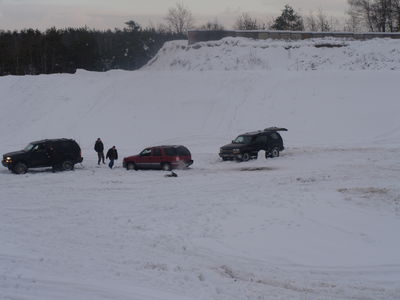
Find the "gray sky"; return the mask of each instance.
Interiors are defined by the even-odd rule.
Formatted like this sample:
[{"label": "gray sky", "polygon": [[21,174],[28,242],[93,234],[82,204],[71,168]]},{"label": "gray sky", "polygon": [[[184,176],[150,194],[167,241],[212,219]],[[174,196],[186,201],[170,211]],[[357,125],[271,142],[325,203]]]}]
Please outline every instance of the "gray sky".
[{"label": "gray sky", "polygon": [[347,6],[347,0],[288,0],[284,1],[276,0],[147,0],[0,0],[0,29],[10,29],[35,28],[44,29],[54,26],[60,28],[69,26],[73,27],[86,26],[101,29],[111,29],[124,27],[124,21],[134,20],[145,26],[150,24],[155,25],[164,22],[164,18],[169,8],[174,6],[178,2],[183,3],[193,14],[197,26],[207,21],[216,19],[228,27],[232,25],[234,21],[241,13],[246,12],[257,18],[277,16],[285,4],[289,4],[297,11],[305,15],[312,11],[323,10],[326,15],[343,19]]}]

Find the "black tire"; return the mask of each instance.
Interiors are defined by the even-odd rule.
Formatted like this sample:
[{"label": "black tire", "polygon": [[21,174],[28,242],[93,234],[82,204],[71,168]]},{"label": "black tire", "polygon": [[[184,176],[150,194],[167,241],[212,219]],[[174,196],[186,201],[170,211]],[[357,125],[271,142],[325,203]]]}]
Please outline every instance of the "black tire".
[{"label": "black tire", "polygon": [[268,154],[267,156],[266,154],[266,158],[270,157],[272,158],[279,157],[280,155],[279,149],[276,147],[274,147]]},{"label": "black tire", "polygon": [[12,167],[12,172],[16,174],[25,174],[27,172],[28,168],[26,164],[21,162],[17,163]]},{"label": "black tire", "polygon": [[251,157],[249,153],[243,153],[242,157],[242,161],[246,161],[245,162],[250,160]]},{"label": "black tire", "polygon": [[137,167],[135,163],[131,162],[129,162],[128,164],[127,162],[126,169],[129,170],[137,170]]},{"label": "black tire", "polygon": [[171,164],[167,162],[166,163],[162,163],[161,168],[163,169],[161,170],[167,171],[171,171],[172,169]]},{"label": "black tire", "polygon": [[73,161],[67,160],[63,162],[61,166],[61,169],[64,171],[72,171],[74,168],[74,163],[72,162]]}]

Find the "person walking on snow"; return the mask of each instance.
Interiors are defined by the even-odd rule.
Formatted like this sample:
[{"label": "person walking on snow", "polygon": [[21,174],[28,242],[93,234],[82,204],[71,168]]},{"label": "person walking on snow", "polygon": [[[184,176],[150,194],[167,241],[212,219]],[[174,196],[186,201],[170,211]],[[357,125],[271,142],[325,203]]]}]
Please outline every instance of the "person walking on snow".
[{"label": "person walking on snow", "polygon": [[114,146],[108,150],[106,157],[107,158],[110,160],[109,165],[110,169],[112,169],[114,164],[114,160],[117,160],[118,158],[118,154],[117,150],[115,146]]},{"label": "person walking on snow", "polygon": [[98,164],[99,166],[101,161],[102,161],[104,165],[105,163],[104,150],[104,146],[100,138],[98,138],[95,143],[94,150],[97,152],[98,156]]}]

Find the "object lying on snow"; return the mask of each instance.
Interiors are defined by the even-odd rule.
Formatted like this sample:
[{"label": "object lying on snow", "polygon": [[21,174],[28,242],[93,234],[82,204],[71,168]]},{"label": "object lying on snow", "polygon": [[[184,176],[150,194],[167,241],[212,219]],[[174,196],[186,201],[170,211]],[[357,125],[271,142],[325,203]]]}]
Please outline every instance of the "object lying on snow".
[{"label": "object lying on snow", "polygon": [[172,170],[170,174],[167,174],[163,176],[165,177],[178,177],[178,175],[174,172]]}]

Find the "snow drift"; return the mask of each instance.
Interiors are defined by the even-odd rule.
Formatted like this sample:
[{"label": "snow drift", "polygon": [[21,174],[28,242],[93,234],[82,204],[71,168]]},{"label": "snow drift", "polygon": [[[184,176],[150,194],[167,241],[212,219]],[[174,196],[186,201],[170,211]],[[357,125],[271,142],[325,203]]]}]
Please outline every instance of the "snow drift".
[{"label": "snow drift", "polygon": [[255,40],[243,38],[226,38],[216,41],[201,42],[188,46],[186,41],[174,41],[166,43],[157,56],[146,65],[145,69],[152,70],[186,70],[199,71],[220,70],[224,71],[247,70],[279,71],[283,70],[296,71],[325,70],[331,71],[344,70],[400,70],[400,41],[391,39],[376,39],[364,41],[358,41],[347,39],[330,38],[295,41],[277,40]]}]

